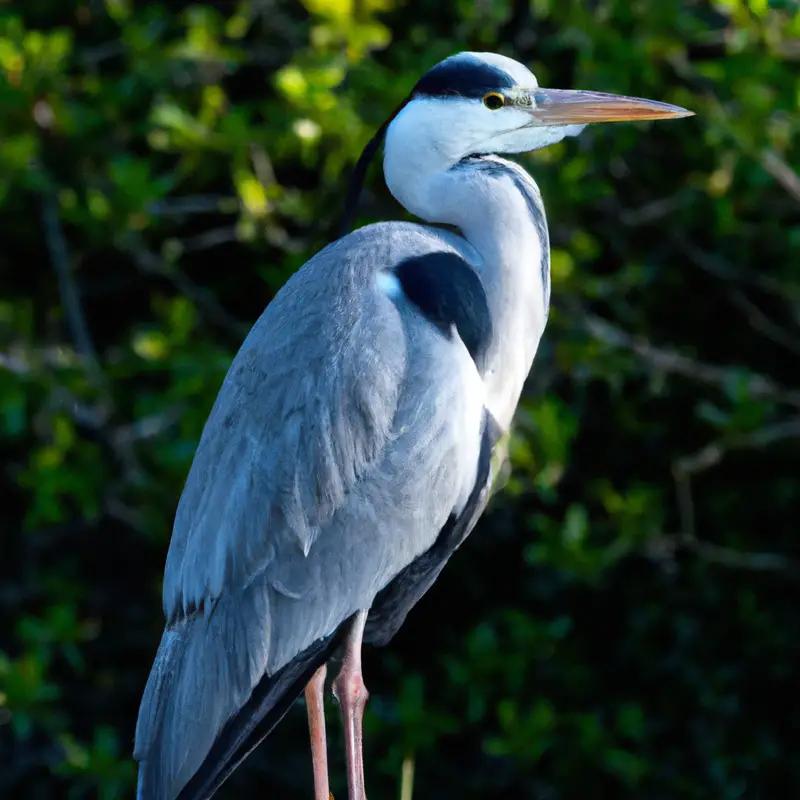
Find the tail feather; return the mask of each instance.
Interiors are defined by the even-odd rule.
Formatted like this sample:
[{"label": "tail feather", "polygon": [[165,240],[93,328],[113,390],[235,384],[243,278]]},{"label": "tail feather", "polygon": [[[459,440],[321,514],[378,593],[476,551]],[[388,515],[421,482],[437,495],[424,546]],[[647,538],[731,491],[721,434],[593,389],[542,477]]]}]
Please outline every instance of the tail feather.
[{"label": "tail feather", "polygon": [[341,639],[339,631],[318,640],[272,675],[266,673],[270,644],[270,612],[267,594],[253,584],[240,594],[221,598],[210,615],[200,613],[171,624],[165,631],[142,699],[136,731],[134,757],[140,761],[137,800],[208,800],[241,762],[283,717],[315,671],[329,658]]},{"label": "tail feather", "polygon": [[220,598],[214,612],[205,616],[200,613],[174,623],[165,630],[142,700],[136,732],[134,755],[140,762],[137,798],[141,800],[173,800],[204,762],[216,739],[227,723],[248,701],[253,689],[265,675],[270,641],[270,616],[266,593],[251,586],[240,595]]},{"label": "tail feather", "polygon": [[276,726],[287,712],[318,668],[328,660],[340,643],[342,627],[338,632],[316,642],[272,676],[263,677],[240,712],[229,721],[215,742],[204,762],[179,795],[177,800],[208,800],[238,766]]}]

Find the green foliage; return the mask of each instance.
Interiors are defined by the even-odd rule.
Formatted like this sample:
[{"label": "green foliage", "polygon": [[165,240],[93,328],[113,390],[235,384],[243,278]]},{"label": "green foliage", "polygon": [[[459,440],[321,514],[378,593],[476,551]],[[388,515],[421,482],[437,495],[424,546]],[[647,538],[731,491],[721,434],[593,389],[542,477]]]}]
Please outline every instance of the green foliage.
[{"label": "green foliage", "polygon": [[[387,650],[368,652],[367,770],[371,797],[396,797],[403,759],[414,759],[416,797],[766,798],[792,796],[800,784],[794,694],[800,491],[797,481],[800,330],[800,113],[800,10],[791,0],[639,0],[421,3],[416,0],[307,0],[303,3],[133,3],[126,0],[0,3],[0,445],[2,460],[0,598],[0,796],[131,798],[136,776],[130,754],[137,704],[160,634],[160,580],[175,506],[204,422],[231,358],[255,318],[290,274],[335,235],[348,170],[371,135],[427,67],[458,49],[497,50],[529,63],[542,83],[645,96],[690,107],[698,116],[675,123],[605,126],[521,159],[543,188],[551,228],[554,309],[509,446],[513,468],[489,513]],[[219,794],[239,798],[267,790],[286,798],[311,796],[302,713],[296,709]],[[403,216],[373,168],[358,222]],[[342,795],[341,760],[333,757],[334,789]],[[332,754],[342,742],[335,722],[330,731]]]}]

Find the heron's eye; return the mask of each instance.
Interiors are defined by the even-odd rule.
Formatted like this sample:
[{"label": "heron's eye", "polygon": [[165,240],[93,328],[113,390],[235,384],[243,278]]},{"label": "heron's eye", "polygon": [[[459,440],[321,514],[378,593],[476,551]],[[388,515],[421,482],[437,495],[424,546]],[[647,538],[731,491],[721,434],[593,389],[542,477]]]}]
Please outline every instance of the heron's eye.
[{"label": "heron's eye", "polygon": [[506,98],[501,94],[497,92],[488,92],[482,99],[483,104],[491,111],[498,110],[504,106],[506,102]]}]

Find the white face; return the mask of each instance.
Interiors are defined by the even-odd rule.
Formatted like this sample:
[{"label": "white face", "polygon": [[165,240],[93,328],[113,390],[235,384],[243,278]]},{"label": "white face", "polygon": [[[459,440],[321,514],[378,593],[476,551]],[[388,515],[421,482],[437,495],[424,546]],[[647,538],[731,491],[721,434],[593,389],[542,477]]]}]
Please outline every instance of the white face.
[{"label": "white face", "polygon": [[456,98],[419,98],[411,101],[391,124],[387,133],[387,149],[396,141],[414,142],[415,147],[430,148],[446,160],[455,163],[467,156],[475,154],[498,153],[515,154],[532,151],[560,141],[565,137],[578,135],[586,125],[568,125],[541,127],[532,122],[528,112],[512,107],[489,110],[480,99]]}]

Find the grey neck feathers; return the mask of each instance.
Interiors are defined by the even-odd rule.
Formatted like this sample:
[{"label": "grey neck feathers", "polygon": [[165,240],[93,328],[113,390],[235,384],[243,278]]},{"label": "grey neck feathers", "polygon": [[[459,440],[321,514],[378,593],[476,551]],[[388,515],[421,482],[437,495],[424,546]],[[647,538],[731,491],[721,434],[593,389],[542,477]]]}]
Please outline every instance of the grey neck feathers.
[{"label": "grey neck feathers", "polygon": [[503,427],[508,428],[540,341],[549,311],[550,281],[549,240],[544,207],[539,189],[530,176],[517,164],[492,155],[482,155],[465,158],[449,170],[452,181],[448,222],[457,225],[482,258],[482,275],[491,310],[494,335],[488,353],[484,378],[488,395],[487,405]]},{"label": "grey neck feathers", "polygon": [[494,155],[473,155],[462,160],[455,168],[475,170],[490,177],[506,177],[512,181],[524,202],[530,226],[534,229],[541,244],[541,255],[539,267],[543,292],[543,309],[546,318],[549,311],[550,293],[549,237],[544,206],[539,188],[527,172],[517,164]]}]

